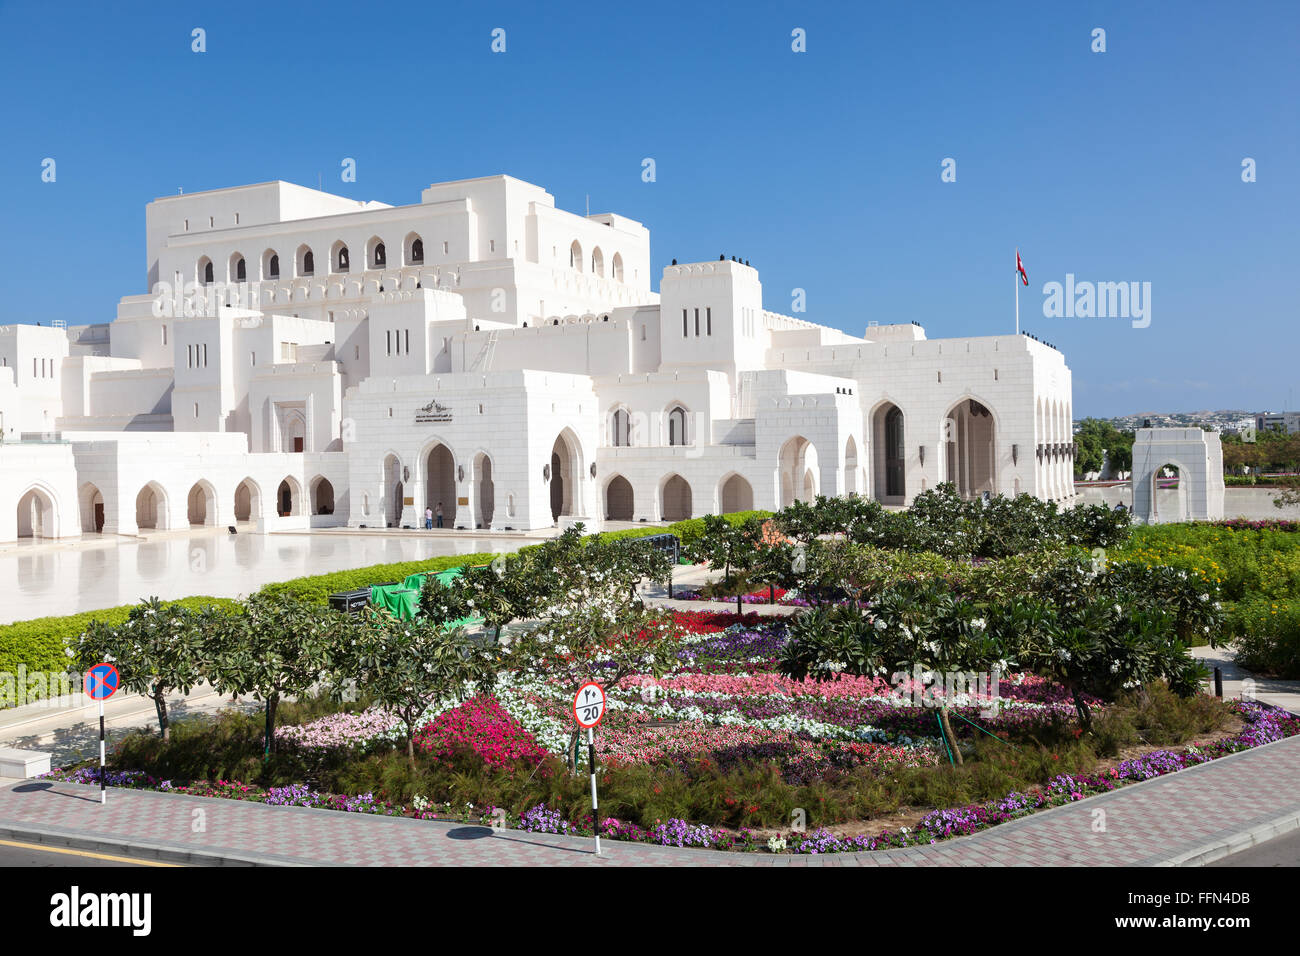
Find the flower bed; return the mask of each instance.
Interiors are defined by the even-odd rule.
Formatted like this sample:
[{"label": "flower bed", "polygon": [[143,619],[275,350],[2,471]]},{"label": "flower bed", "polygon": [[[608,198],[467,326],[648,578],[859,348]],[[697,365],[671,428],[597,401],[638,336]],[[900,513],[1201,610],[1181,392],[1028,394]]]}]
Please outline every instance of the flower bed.
[{"label": "flower bed", "polygon": [[[610,816],[599,821],[602,837],[668,846],[731,850],[759,850],[811,854],[877,850],[931,844],[947,838],[971,834],[1041,809],[1066,804],[1134,782],[1148,780],[1300,733],[1300,719],[1278,708],[1252,702],[1233,703],[1246,725],[1240,733],[1201,747],[1157,751],[1123,762],[1101,774],[1058,775],[1043,787],[1027,792],[1011,792],[998,801],[932,811],[914,828],[901,828],[870,836],[837,836],[826,828],[771,837],[764,841],[748,829],[732,830],[670,819],[648,829]],[[111,787],[155,790],[252,801],[281,806],[304,806],[352,812],[410,816],[423,819],[446,819],[451,808],[444,804],[439,812],[417,796],[409,806],[378,801],[371,793],[350,796],[321,793],[303,785],[265,789],[232,781],[203,782],[179,786],[138,771],[108,771],[107,784]],[[573,824],[543,802],[506,821],[523,831],[591,836],[593,823],[589,816]],[[85,784],[99,784],[98,768],[51,771],[46,778]],[[458,817],[463,822],[475,818],[482,824],[498,816],[496,807],[477,812],[467,806]]]}]

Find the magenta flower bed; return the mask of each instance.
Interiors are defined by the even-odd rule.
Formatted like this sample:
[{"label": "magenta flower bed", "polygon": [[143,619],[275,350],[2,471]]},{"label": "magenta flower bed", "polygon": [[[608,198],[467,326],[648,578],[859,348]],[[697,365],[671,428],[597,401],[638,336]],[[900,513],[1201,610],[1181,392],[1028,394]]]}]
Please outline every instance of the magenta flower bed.
[{"label": "magenta flower bed", "polygon": [[481,695],[443,713],[417,732],[415,745],[440,761],[449,762],[455,756],[471,752],[492,767],[512,769],[521,759],[535,766],[547,756],[546,750],[540,746],[535,738],[490,695]]}]

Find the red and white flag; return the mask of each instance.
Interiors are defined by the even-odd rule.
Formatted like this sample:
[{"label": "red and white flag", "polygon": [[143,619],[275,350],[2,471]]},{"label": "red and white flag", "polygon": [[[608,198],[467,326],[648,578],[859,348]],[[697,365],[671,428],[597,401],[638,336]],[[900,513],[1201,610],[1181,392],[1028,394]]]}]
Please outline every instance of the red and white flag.
[{"label": "red and white flag", "polygon": [[1018,250],[1016,251],[1016,269],[1020,276],[1024,285],[1028,286],[1028,280],[1026,271],[1022,263]]}]

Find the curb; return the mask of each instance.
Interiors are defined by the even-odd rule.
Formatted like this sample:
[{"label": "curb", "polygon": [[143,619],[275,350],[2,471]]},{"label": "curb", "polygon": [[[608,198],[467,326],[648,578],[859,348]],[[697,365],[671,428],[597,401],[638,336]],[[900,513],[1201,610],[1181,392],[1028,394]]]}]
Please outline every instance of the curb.
[{"label": "curb", "polygon": [[1247,850],[1300,828],[1300,812],[1292,811],[1264,824],[1184,853],[1155,865],[1175,867],[1192,867],[1203,866],[1239,852]]},{"label": "curb", "polygon": [[136,858],[143,860],[194,866],[242,866],[255,867],[278,866],[303,866],[308,865],[231,852],[223,853],[189,849],[174,845],[93,837],[77,836],[56,830],[37,828],[20,828],[0,824],[0,839]]}]

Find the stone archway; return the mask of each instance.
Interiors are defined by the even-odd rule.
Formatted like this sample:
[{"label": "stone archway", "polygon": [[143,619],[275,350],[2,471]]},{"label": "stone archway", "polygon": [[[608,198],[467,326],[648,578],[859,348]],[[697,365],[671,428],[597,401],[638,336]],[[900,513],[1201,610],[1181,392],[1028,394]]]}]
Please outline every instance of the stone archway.
[{"label": "stone archway", "polygon": [[105,522],[105,504],[103,496],[98,487],[92,483],[86,483],[79,491],[79,507],[81,523],[81,529],[83,533],[102,533]]},{"label": "stone archway", "polygon": [[458,507],[457,500],[457,479],[455,459],[449,447],[439,442],[429,450],[425,462],[425,473],[426,485],[425,494],[426,508],[433,510],[436,516],[440,504],[442,508],[443,522],[444,528],[456,528]]},{"label": "stone archway", "polygon": [[959,494],[968,499],[979,497],[986,492],[996,494],[996,423],[989,409],[977,400],[968,398],[959,402],[951,408],[942,423],[942,445],[944,452],[943,480],[953,484]]},{"label": "stone archway", "polygon": [[624,477],[619,474],[610,479],[605,488],[606,514],[606,519],[613,521],[632,521],[634,512],[634,493],[631,483]]},{"label": "stone archway", "polygon": [[787,507],[796,500],[810,502],[817,496],[819,485],[819,461],[815,446],[803,436],[794,436],[783,445],[778,457],[780,507]]},{"label": "stone archway", "polygon": [[17,537],[22,538],[49,538],[57,536],[55,504],[52,496],[42,488],[32,487],[20,496],[17,505]]},{"label": "stone archway", "polygon": [[719,506],[722,514],[729,514],[737,512],[753,510],[753,490],[749,482],[739,474],[732,474],[722,483],[719,494]]},{"label": "stone archway", "polygon": [[187,495],[187,520],[191,526],[215,525],[217,519],[216,495],[212,485],[203,479],[193,485]]},{"label": "stone archway", "polygon": [[885,402],[873,413],[871,444],[874,448],[873,484],[876,499],[884,503],[903,505],[906,499],[906,440],[904,415],[899,407],[890,402]]},{"label": "stone archway", "polygon": [[234,499],[234,515],[236,522],[245,522],[254,521],[260,518],[262,513],[260,488],[250,478],[246,478],[236,487]]},{"label": "stone archway", "polygon": [[385,457],[383,464],[383,489],[384,517],[388,527],[400,527],[404,507],[405,485],[402,461],[394,454],[390,454]]},{"label": "stone archway", "polygon": [[673,474],[664,481],[661,492],[661,515],[664,521],[679,521],[689,519],[692,515],[692,493],[689,483],[679,475]]},{"label": "stone archway", "polygon": [[581,506],[580,479],[581,463],[576,442],[567,429],[557,436],[552,448],[549,463],[549,490],[552,520],[557,521],[562,516],[579,514]]},{"label": "stone archway", "polygon": [[168,520],[166,495],[158,484],[151,481],[141,489],[136,498],[135,516],[137,528],[151,530],[168,528]]}]

